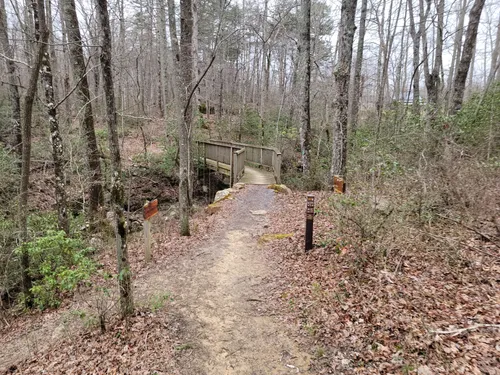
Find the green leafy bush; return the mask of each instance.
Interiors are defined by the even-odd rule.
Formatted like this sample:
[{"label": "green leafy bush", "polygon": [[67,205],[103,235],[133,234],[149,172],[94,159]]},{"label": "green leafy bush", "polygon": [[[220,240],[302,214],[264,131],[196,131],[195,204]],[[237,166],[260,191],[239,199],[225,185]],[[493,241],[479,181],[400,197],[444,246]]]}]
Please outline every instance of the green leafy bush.
[{"label": "green leafy bush", "polygon": [[24,251],[28,252],[30,259],[30,267],[29,272],[33,280],[33,287],[30,289],[33,294],[35,305],[41,310],[52,307],[57,307],[61,302],[61,298],[64,294],[72,291],[82,282],[88,280],[96,268],[95,263],[90,259],[88,255],[92,250],[91,248],[86,248],[81,240],[68,238],[63,231],[48,231],[46,235],[35,240],[24,244],[16,249],[16,253],[19,255]]}]

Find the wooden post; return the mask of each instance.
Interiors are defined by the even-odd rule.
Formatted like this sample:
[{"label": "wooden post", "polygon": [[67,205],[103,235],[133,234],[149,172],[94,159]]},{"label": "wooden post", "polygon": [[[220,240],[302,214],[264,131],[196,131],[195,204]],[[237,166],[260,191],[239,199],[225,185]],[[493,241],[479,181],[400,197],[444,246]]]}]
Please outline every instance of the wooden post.
[{"label": "wooden post", "polygon": [[145,258],[146,262],[150,262],[151,258],[151,232],[150,234],[151,225],[150,220],[144,220],[144,226],[145,246]]},{"label": "wooden post", "polygon": [[313,231],[314,209],[314,195],[307,195],[306,214],[306,220],[305,243],[305,251],[311,250],[313,247]]},{"label": "wooden post", "polygon": [[148,200],[143,207],[143,213],[144,221],[143,228],[144,226],[145,246],[145,259],[148,263],[151,259],[151,226],[150,219],[158,213],[158,200],[156,199],[150,202]]}]

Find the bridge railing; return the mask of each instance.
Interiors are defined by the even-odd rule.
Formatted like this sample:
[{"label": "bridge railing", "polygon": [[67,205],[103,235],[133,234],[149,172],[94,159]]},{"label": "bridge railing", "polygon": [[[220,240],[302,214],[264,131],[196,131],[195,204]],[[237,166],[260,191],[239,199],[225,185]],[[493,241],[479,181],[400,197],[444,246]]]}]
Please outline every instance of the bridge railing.
[{"label": "bridge railing", "polygon": [[240,179],[244,172],[245,162],[245,149],[243,146],[233,145],[229,143],[216,141],[197,141],[199,158],[204,160],[205,164],[210,164],[212,168],[218,172],[229,176],[231,185],[235,183]]},{"label": "bridge railing", "polygon": [[272,168],[275,178],[277,183],[281,183],[281,177],[280,179],[281,169],[282,155],[280,151],[274,148],[269,147],[252,145],[243,143],[223,141],[213,141],[222,144],[245,147],[246,161],[265,167]]}]

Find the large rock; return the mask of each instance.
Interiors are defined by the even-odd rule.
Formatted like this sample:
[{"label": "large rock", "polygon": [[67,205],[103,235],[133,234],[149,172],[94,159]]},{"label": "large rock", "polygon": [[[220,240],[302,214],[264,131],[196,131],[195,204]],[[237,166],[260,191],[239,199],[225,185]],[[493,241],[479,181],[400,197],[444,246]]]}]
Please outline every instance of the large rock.
[{"label": "large rock", "polygon": [[291,189],[286,186],[287,185],[281,184],[272,184],[268,186],[269,189],[273,189],[276,193],[281,193],[287,195],[292,193]]},{"label": "large rock", "polygon": [[231,193],[234,191],[231,189],[225,189],[217,192],[215,196],[213,204],[214,203],[216,203],[226,199],[230,199],[231,197]]}]

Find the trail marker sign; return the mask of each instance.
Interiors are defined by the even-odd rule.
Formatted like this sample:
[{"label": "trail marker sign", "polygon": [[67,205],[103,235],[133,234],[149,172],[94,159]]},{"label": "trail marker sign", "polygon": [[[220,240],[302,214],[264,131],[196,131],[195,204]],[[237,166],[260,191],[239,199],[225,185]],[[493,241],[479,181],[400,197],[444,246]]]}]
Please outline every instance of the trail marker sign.
[{"label": "trail marker sign", "polygon": [[346,190],[346,185],[343,178],[341,176],[337,175],[335,175],[333,180],[334,182],[334,192],[340,194],[344,194]]},{"label": "trail marker sign", "polygon": [[149,220],[151,217],[155,216],[158,212],[158,200],[156,199],[150,202],[146,202],[146,203],[144,206],[143,216],[145,220]]}]

